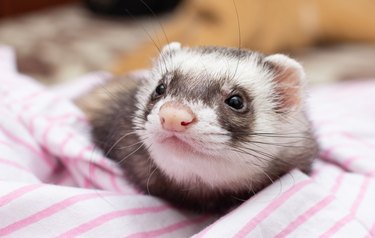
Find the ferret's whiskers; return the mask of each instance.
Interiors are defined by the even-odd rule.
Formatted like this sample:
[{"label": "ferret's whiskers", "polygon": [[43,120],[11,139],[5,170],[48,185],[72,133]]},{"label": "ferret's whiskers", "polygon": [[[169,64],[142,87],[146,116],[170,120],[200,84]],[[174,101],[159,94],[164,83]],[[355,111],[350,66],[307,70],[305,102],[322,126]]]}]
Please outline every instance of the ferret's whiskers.
[{"label": "ferret's whiskers", "polygon": [[97,84],[99,85],[97,86],[102,88],[104,93],[107,95],[109,95],[107,96],[115,101],[117,102],[115,103],[121,103],[120,97],[117,95],[113,93],[107,88],[105,84]]},{"label": "ferret's whiskers", "polygon": [[[280,158],[279,158],[274,155],[261,151],[252,148],[246,147],[242,147],[240,148],[236,148],[231,150],[248,155],[249,155],[255,158],[260,162],[262,161],[267,162],[274,161],[278,163],[282,163],[288,165],[288,166],[292,166],[293,165],[286,161],[285,161]],[[262,166],[261,165],[257,165],[258,166],[262,168]],[[253,164],[255,165],[257,164]],[[260,157],[261,156],[263,157]]]},{"label": "ferret's whiskers", "polygon": [[[248,147],[244,147],[242,148],[246,151],[250,151],[259,154],[257,155],[265,156],[261,158],[266,159],[264,160],[268,162],[270,161],[279,160],[278,163],[279,161],[283,162],[285,162],[281,160],[281,159],[271,154],[267,153],[263,151],[257,150],[253,148]],[[268,159],[270,160],[267,160]]]},{"label": "ferret's whiskers", "polygon": [[132,155],[136,153],[138,151],[143,147],[144,147],[144,146],[143,142],[138,148],[137,146],[137,150],[136,148],[133,152],[130,153],[119,161],[118,163],[121,164],[128,158]]},{"label": "ferret's whiskers", "polygon": [[250,193],[251,191],[254,196],[256,193],[254,190],[253,186],[253,182],[251,179],[249,182],[248,190]]},{"label": "ferret's whiskers", "polygon": [[[254,157],[259,161],[257,162],[262,162],[263,159],[263,161],[266,159],[260,158],[256,155],[254,155],[254,154],[240,148],[231,148],[230,150],[234,152],[236,152],[247,155]],[[254,165],[260,168],[262,168],[262,165],[261,164],[257,164],[252,161],[251,160],[252,165]],[[265,161],[268,162],[268,160]]]},{"label": "ferret's whiskers", "polygon": [[237,24],[238,32],[238,58],[236,68],[234,73],[232,77],[233,80],[236,77],[240,61],[241,51],[242,46],[241,37],[241,32],[239,16],[238,10],[236,5],[235,0],[232,0],[236,15]]},{"label": "ferret's whiskers", "polygon": [[[155,40],[141,23],[140,26],[149,39],[153,44],[158,51],[160,55],[161,53],[161,46],[159,46]],[[128,9],[125,9],[126,13],[135,21],[136,21],[136,18],[130,12]],[[149,6],[143,1],[140,2],[143,4],[150,10]],[[164,65],[163,65],[166,71],[167,71],[166,63],[164,59],[163,61]],[[157,34],[155,34],[159,44],[160,44],[160,42],[157,36]],[[155,18],[157,17],[155,16],[154,16]]]},{"label": "ferret's whiskers", "polygon": [[[282,183],[280,179],[279,180],[280,176],[276,176],[277,181],[280,183],[279,191],[278,194],[275,194],[275,198],[276,197],[282,193]],[[274,184],[275,182],[263,169],[262,172],[271,182],[271,184]]]},{"label": "ferret's whiskers", "polygon": [[[260,166],[260,170],[270,181],[272,185],[275,182],[273,178],[272,180],[272,177],[267,173],[266,172],[260,165],[259,168]],[[263,160],[266,158],[262,158],[253,154],[251,154],[251,155],[259,160]],[[280,185],[279,194],[281,194],[282,190],[282,184],[280,180],[279,179],[276,181],[279,181]],[[282,161],[281,159],[281,162],[286,163],[289,167],[290,165],[290,163],[285,162],[287,161]],[[255,193],[254,191],[251,186],[251,191],[252,191],[254,195]],[[271,158],[272,161],[278,158]],[[254,165],[256,165],[252,162],[251,164]],[[278,178],[280,177],[278,176],[275,177]],[[268,161],[267,158],[266,161]],[[248,163],[250,163],[249,161]]]},{"label": "ferret's whiskers", "polygon": [[233,195],[231,195],[232,198],[241,202],[245,202],[246,200],[247,199],[242,199],[237,197]]},{"label": "ferret's whiskers", "polygon": [[130,132],[120,137],[108,150],[105,154],[106,158],[110,153],[113,149],[114,149],[117,144],[118,144],[124,139],[128,136],[137,133],[133,131],[134,132]]},{"label": "ferret's whiskers", "polygon": [[[170,43],[170,42],[165,31],[163,26],[162,25],[160,20],[156,15],[155,13],[149,5],[143,0],[139,0],[151,13],[153,16],[157,21],[161,29],[168,44]],[[157,37],[158,41],[160,40]]]},{"label": "ferret's whiskers", "polygon": [[[308,136],[302,136],[308,134],[308,131],[295,133],[278,133],[252,132],[236,131],[231,132],[234,133],[238,135],[255,136],[264,137],[268,137],[273,138],[273,137],[277,138],[296,139],[302,139],[313,140],[313,138]],[[232,133],[226,133],[229,135]],[[225,132],[224,134],[226,134]]]},{"label": "ferret's whiskers", "polygon": [[[157,17],[155,13],[149,5],[143,0],[139,0],[151,13],[156,20],[157,20],[158,24],[160,27],[167,43],[168,43],[168,49],[169,47],[170,42],[169,40],[165,30],[160,20],[161,19]],[[164,56],[162,56],[164,63],[165,73],[167,74],[169,72],[167,66],[166,59],[165,61]],[[156,36],[156,37],[160,45],[160,41],[157,35]],[[171,56],[170,57],[171,59]]]},{"label": "ferret's whiskers", "polygon": [[271,184],[275,183],[274,182],[274,180],[263,170],[261,170],[264,175],[270,180]]},{"label": "ferret's whiskers", "polygon": [[[280,142],[271,142],[259,141],[249,140],[248,143],[254,144],[254,145],[259,147],[259,145],[270,145],[280,147],[284,147],[289,148],[293,147],[294,148],[309,148],[309,146],[299,145],[295,145],[301,141]],[[262,149],[264,149],[263,147]]]},{"label": "ferret's whiskers", "polygon": [[[158,45],[154,39],[155,38],[152,38],[150,34],[142,24],[140,25],[142,29],[148,37],[153,43],[154,45],[157,49],[159,53],[161,53],[161,49],[159,45]],[[128,9],[125,9],[125,10],[130,17],[134,20],[135,20],[137,19],[133,16]]]},{"label": "ferret's whiskers", "polygon": [[[237,136],[247,136],[251,138],[249,139],[247,139],[246,142],[251,143],[253,142],[254,143],[266,144],[283,146],[284,144],[285,146],[292,145],[298,143],[300,139],[308,140],[312,140],[313,141],[314,139],[310,137],[298,136],[291,136],[279,134],[272,134],[274,133],[268,134],[260,134],[252,133],[250,134],[245,132],[243,133],[236,133]],[[257,140],[253,140],[254,137],[267,138],[275,138],[292,139],[296,139],[296,141],[282,142],[276,142],[262,141],[258,139]],[[231,136],[231,133],[222,133],[224,134],[219,133],[215,135],[220,135]],[[294,147],[299,147],[296,145],[294,145]]]},{"label": "ferret's whiskers", "polygon": [[144,143],[141,141],[137,141],[139,142],[133,143],[133,144],[120,147],[116,148],[117,149],[119,150],[124,149],[131,147],[132,147],[141,143]]}]

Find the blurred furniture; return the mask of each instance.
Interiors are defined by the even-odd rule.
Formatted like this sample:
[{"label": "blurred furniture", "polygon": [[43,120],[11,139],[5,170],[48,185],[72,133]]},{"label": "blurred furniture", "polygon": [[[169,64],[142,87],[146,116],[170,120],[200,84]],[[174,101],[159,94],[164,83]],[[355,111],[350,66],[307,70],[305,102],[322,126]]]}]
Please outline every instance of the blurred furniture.
[{"label": "blurred furniture", "polygon": [[185,46],[214,45],[246,48],[267,53],[296,50],[320,43],[364,42],[375,43],[375,1],[365,0],[319,0],[311,1],[289,0],[221,0],[189,0],[184,2],[166,24],[155,39],[161,39],[145,43],[131,53],[126,52],[115,66],[114,71],[119,74],[136,69],[150,67],[150,58],[158,53],[158,49],[170,41],[179,41]]},{"label": "blurred furniture", "polygon": [[129,14],[134,15],[132,16],[139,15],[151,15],[155,13],[159,13],[174,9],[181,0],[161,0],[163,1],[157,0],[85,0],[84,2],[89,9],[96,13],[108,15],[129,16]]},{"label": "blurred furniture", "polygon": [[33,11],[42,9],[47,7],[56,6],[62,4],[64,4],[77,1],[78,0],[0,0],[0,18],[2,18],[21,14],[26,13]]}]

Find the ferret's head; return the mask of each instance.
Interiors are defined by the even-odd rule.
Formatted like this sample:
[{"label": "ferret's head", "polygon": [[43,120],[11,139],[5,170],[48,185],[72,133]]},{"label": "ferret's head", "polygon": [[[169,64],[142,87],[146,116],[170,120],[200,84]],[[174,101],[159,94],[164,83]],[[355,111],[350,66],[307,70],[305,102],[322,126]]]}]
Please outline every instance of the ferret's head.
[{"label": "ferret's head", "polygon": [[307,143],[303,138],[309,127],[303,112],[303,95],[304,73],[300,64],[284,55],[264,56],[258,53],[237,49],[213,47],[182,48],[179,43],[172,43],[164,47],[160,55],[155,61],[151,77],[143,85],[137,95],[137,111],[134,120],[138,135],[143,141],[156,165],[169,177],[180,183],[194,183],[199,182],[213,188],[237,189],[242,186],[248,186],[269,178],[268,173],[273,173],[271,168],[277,166],[276,170],[284,172],[294,167],[303,167],[305,163],[297,161],[302,153],[301,149]]}]

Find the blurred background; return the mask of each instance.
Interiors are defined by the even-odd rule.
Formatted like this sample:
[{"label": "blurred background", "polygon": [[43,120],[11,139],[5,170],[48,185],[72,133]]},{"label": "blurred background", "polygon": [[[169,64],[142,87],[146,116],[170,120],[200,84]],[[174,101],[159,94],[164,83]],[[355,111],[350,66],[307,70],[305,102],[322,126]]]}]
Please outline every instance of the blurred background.
[{"label": "blurred background", "polygon": [[205,0],[84,0],[0,0],[0,44],[10,45],[16,50],[19,70],[46,84],[55,84],[76,78],[88,72],[103,70],[108,70],[120,75],[131,70],[148,67],[150,60],[165,42],[176,40],[190,46],[199,45],[218,45],[249,48],[267,53],[283,52],[296,58],[303,63],[311,82],[315,84],[352,79],[375,78],[375,1],[363,0],[356,1],[334,0],[282,0],[278,1],[266,0]]}]

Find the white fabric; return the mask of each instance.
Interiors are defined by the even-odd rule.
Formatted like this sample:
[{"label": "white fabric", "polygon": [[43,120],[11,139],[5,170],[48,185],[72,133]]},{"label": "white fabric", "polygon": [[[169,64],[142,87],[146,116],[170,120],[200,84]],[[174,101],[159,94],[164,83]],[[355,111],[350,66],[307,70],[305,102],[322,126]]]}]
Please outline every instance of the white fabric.
[{"label": "white fabric", "polygon": [[225,216],[218,217],[181,211],[171,207],[160,199],[139,193],[126,180],[121,170],[94,147],[88,134],[89,126],[83,114],[72,103],[68,97],[74,97],[87,89],[93,80],[97,82],[108,77],[105,73],[90,74],[73,85],[52,89],[47,89],[28,77],[17,73],[14,54],[10,48],[0,46],[0,236],[15,237],[216,237],[375,237],[375,80],[328,86],[313,90],[309,106],[321,148],[321,153],[314,163],[313,173],[308,176],[297,170],[292,171]]}]

